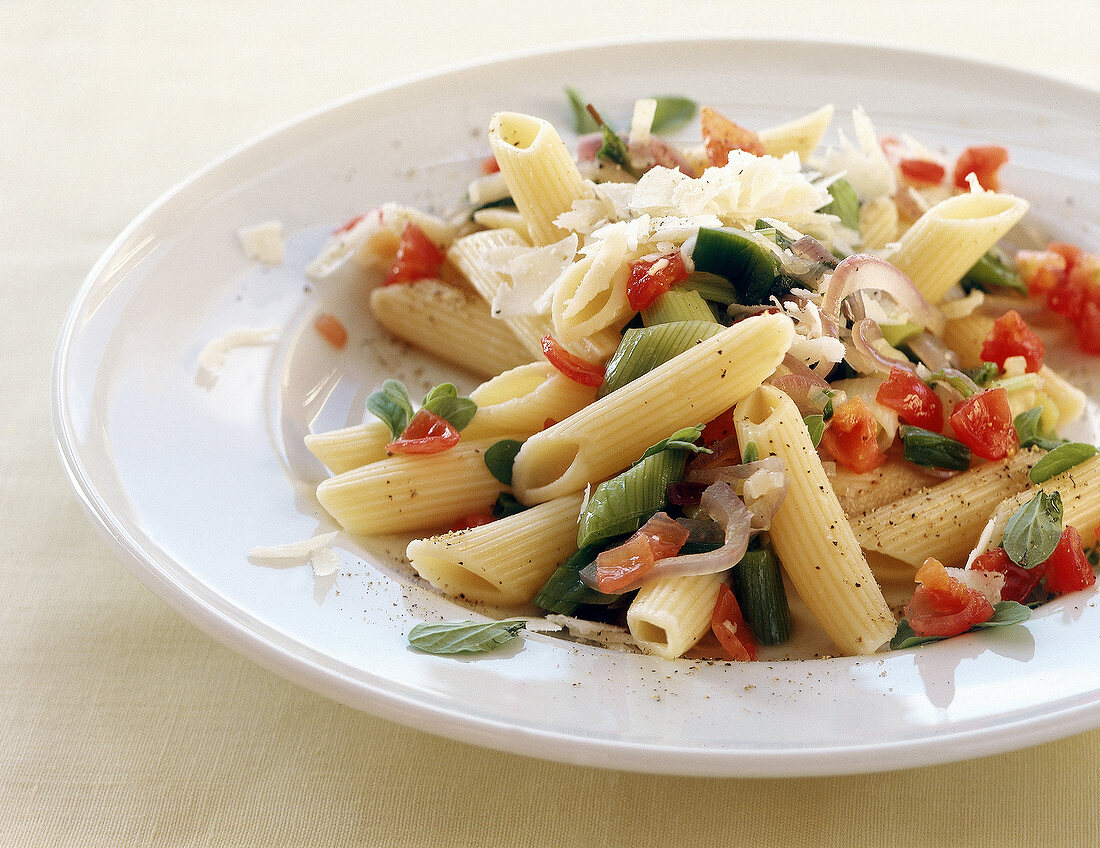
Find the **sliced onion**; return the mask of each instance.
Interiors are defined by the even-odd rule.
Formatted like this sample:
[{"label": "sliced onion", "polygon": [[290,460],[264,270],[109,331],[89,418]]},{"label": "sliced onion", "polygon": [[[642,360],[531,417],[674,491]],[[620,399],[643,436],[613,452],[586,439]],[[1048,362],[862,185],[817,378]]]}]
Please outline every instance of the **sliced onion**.
[{"label": "sliced onion", "polygon": [[870,254],[853,254],[840,262],[831,276],[825,292],[822,307],[827,314],[839,318],[841,303],[851,294],[864,289],[873,289],[885,292],[902,308],[907,312],[910,318],[938,335],[942,333],[945,321],[942,313],[928,302],[908,277],[899,269],[882,259]]},{"label": "sliced onion", "polygon": [[757,532],[768,529],[772,519],[784,500],[789,487],[789,480],[782,461],[779,457],[771,456],[757,461],[739,465],[693,471],[688,475],[692,482],[706,483],[712,485],[723,483],[729,486],[735,495],[741,498],[752,514],[751,529]]},{"label": "sliced onion", "polygon": [[888,373],[894,368],[900,368],[910,371],[915,371],[915,366],[907,360],[889,357],[883,354],[875,345],[884,338],[877,323],[870,319],[862,319],[852,329],[852,336],[846,357],[850,365],[863,374]]},{"label": "sliced onion", "polygon": [[809,376],[792,373],[769,379],[769,384],[787,394],[794,402],[802,415],[821,413],[821,408],[809,399],[812,392],[828,388],[828,383],[824,380],[811,372]]},{"label": "sliced onion", "polygon": [[837,260],[823,244],[815,238],[807,235],[792,243],[789,248],[794,254],[800,258],[826,265],[831,268],[836,268]]},{"label": "sliced onion", "polygon": [[949,368],[956,369],[960,366],[958,355],[944,343],[942,339],[928,332],[924,332],[907,340],[906,344],[913,353],[920,359],[922,363],[932,371]]},{"label": "sliced onion", "polygon": [[643,165],[645,170],[655,166],[677,169],[690,178],[695,178],[699,176],[695,169],[679,149],[663,138],[651,135],[644,142],[629,145],[629,154],[631,159]]}]

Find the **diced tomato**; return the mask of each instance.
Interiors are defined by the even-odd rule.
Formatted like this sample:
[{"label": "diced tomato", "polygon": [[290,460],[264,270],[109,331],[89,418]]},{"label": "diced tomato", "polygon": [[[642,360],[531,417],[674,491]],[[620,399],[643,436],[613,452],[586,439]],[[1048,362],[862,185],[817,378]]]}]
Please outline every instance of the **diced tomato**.
[{"label": "diced tomato", "polygon": [[485,525],[496,520],[492,514],[488,513],[476,513],[464,516],[454,522],[448,529],[453,532],[459,531]]},{"label": "diced tomato", "polygon": [[1057,242],[1049,242],[1046,250],[1062,256],[1065,261],[1065,266],[1067,273],[1080,258],[1084,252],[1080,247],[1069,243]]},{"label": "diced tomato", "polygon": [[1053,287],[1047,291],[1046,296],[1048,308],[1072,322],[1077,323],[1083,313],[1087,292],[1080,279],[1067,277],[1057,281]]},{"label": "diced tomato", "polygon": [[1085,555],[1081,538],[1076,528],[1072,525],[1068,525],[1063,529],[1060,539],[1053,553],[1043,564],[1046,574],[1045,588],[1051,593],[1058,595],[1083,589],[1093,585],[1097,578]]},{"label": "diced tomato", "polygon": [[960,155],[956,163],[953,177],[954,185],[958,188],[964,189],[968,187],[966,178],[971,172],[976,175],[982,188],[992,191],[998,191],[1000,187],[998,171],[1009,159],[1007,148],[997,145],[968,147]]},{"label": "diced tomato", "polygon": [[741,149],[758,156],[766,154],[765,148],[758,134],[735,123],[709,107],[704,106],[700,111],[702,137],[708,161],[712,166],[723,166],[728,164],[730,151]]},{"label": "diced tomato", "polygon": [[734,594],[724,582],[719,588],[719,593],[712,614],[711,629],[730,659],[738,661],[751,661],[756,659],[757,647],[755,637],[745,622]]},{"label": "diced tomato", "polygon": [[365,218],[365,215],[361,214],[351,218],[340,227],[333,231],[333,235],[339,235],[349,231],[352,229]]},{"label": "diced tomato", "polygon": [[942,164],[931,160],[911,158],[904,158],[899,161],[898,166],[903,177],[909,182],[930,185],[937,185],[942,182],[947,171]]},{"label": "diced tomato", "polygon": [[993,606],[983,594],[970,588],[947,573],[941,562],[929,557],[917,572],[915,578],[920,583],[915,590],[912,598],[903,611],[906,619],[918,637],[951,637],[967,631],[974,625],[988,620],[994,616]]},{"label": "diced tomato", "polygon": [[456,445],[460,439],[460,432],[445,419],[426,409],[421,409],[415,414],[399,437],[387,445],[386,449],[388,454],[432,454],[442,452]]},{"label": "diced tomato", "polygon": [[1078,321],[1076,330],[1077,344],[1082,351],[1095,355],[1100,355],[1100,306],[1091,301],[1086,304]]},{"label": "diced tomato", "polygon": [[957,404],[948,421],[958,440],[964,443],[975,455],[988,460],[1001,460],[1018,450],[1019,440],[1013,424],[1013,417],[1006,390],[1000,387],[977,393]]},{"label": "diced tomato", "polygon": [[569,379],[580,384],[590,386],[598,386],[602,384],[605,374],[604,367],[588,362],[572,353],[555,340],[552,335],[548,334],[542,338],[542,348],[547,359],[556,369]]},{"label": "diced tomato", "polygon": [[1045,564],[1039,564],[1027,570],[1013,562],[1003,547],[996,547],[976,557],[971,567],[975,570],[1002,573],[1005,579],[1001,592],[1001,600],[1024,602],[1032,593],[1044,575],[1045,571]]},{"label": "diced tomato", "polygon": [[886,455],[877,444],[877,423],[870,409],[862,398],[856,395],[837,407],[829,424],[822,435],[821,444],[838,462],[856,473],[866,473],[886,461]]},{"label": "diced tomato", "polygon": [[482,174],[487,175],[500,172],[499,164],[495,156],[491,155],[482,160],[481,165],[481,170]]},{"label": "diced tomato", "polygon": [[314,326],[318,333],[330,344],[335,348],[341,349],[346,345],[348,338],[348,333],[342,322],[335,316],[330,313],[322,313],[315,319]]},{"label": "diced tomato", "polygon": [[735,433],[734,413],[736,408],[732,407],[706,424],[701,434],[701,441],[704,446],[709,447]]},{"label": "diced tomato", "polygon": [[383,281],[385,285],[414,282],[421,279],[437,277],[445,259],[445,254],[417,225],[407,221],[402,230],[396,255]]},{"label": "diced tomato", "polygon": [[992,329],[983,342],[980,357],[982,361],[996,363],[1002,371],[1006,359],[1012,356],[1023,356],[1026,364],[1025,368],[1026,372],[1036,372],[1041,369],[1045,353],[1045,347],[1041,339],[1034,333],[1016,310],[1010,310],[995,321]]},{"label": "diced tomato", "polygon": [[658,560],[675,556],[689,536],[687,528],[664,513],[659,511],[622,544],[601,552],[596,559],[597,586],[600,591],[609,594],[616,594],[636,586],[638,580],[654,567]]},{"label": "diced tomato", "polygon": [[1019,250],[1016,255],[1017,270],[1032,295],[1049,292],[1064,281],[1068,264],[1064,255],[1052,250]]},{"label": "diced tomato", "polygon": [[912,372],[902,368],[892,368],[889,377],[880,386],[876,394],[877,402],[898,412],[899,416],[905,423],[939,433],[942,429],[944,422],[942,402],[934,390],[921,380]]},{"label": "diced tomato", "polygon": [[627,295],[631,308],[638,311],[650,305],[673,285],[687,279],[688,273],[681,252],[677,251],[651,260],[639,260],[632,263],[627,288]]}]

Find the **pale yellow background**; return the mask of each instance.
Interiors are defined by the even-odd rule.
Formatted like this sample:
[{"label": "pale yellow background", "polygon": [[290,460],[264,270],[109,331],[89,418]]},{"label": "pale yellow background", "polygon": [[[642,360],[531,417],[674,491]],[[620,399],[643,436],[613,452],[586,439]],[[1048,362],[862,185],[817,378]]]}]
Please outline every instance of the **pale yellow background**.
[{"label": "pale yellow background", "polygon": [[780,33],[859,39],[935,50],[1027,69],[1098,87],[1096,0],[1081,2],[682,2],[548,0],[542,3],[318,2],[103,0],[97,3],[0,1],[0,708],[0,845],[371,845],[384,846],[843,845],[1100,845],[1100,730],[1015,753],[952,765],[836,779],[754,780],[651,777],[554,764],[483,750],[411,730],[350,710],[283,681],[214,642],[145,590],[113,556],[85,518],[56,457],[49,428],[49,365],[59,325],[84,276],[117,232],[150,201],[204,163],[278,122],[366,87],[509,50],[640,35]]}]

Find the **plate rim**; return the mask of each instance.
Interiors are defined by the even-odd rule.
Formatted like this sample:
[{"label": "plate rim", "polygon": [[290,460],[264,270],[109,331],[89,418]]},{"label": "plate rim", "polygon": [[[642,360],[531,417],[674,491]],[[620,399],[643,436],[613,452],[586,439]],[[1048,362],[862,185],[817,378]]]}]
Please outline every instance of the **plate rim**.
[{"label": "plate rim", "polygon": [[[1017,749],[1095,728],[1100,716],[1100,692],[1090,701],[1049,714],[947,733],[951,743],[945,746],[943,734],[862,746],[755,749],[720,748],[713,751],[593,737],[579,737],[497,721],[422,701],[343,674],[300,654],[290,656],[285,647],[213,605],[158,568],[123,522],[102,500],[73,439],[65,387],[66,364],[81,310],[124,245],[164,208],[199,187],[226,165],[267,143],[378,95],[504,63],[651,45],[655,41],[639,36],[623,39],[600,39],[497,54],[429,70],[361,90],[296,115],[235,146],[178,181],[140,212],[110,243],[83,280],[61,326],[51,369],[51,421],[56,445],[73,489],[95,526],[121,561],[160,599],[216,640],[283,678],[356,709],[442,737],[499,750],[579,765],[651,773],[708,776],[779,776],[869,773],[954,761]],[[741,37],[685,36],[658,40],[663,45],[733,45],[749,43],[765,47],[851,48],[978,69],[1004,77],[1020,78],[1087,97],[1096,97],[1098,90],[1075,82],[998,63],[932,50],[901,47],[861,40],[816,37],[812,39],[761,34]],[[614,752],[616,764],[608,767],[608,754]]]}]

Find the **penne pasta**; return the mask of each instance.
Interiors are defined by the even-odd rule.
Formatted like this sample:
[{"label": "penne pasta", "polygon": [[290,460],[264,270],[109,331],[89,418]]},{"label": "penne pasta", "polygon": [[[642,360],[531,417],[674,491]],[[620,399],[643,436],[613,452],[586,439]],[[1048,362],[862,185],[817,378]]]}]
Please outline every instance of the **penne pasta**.
[{"label": "penne pasta", "polygon": [[710,627],[712,614],[723,577],[722,573],[710,575],[656,579],[642,586],[632,602],[627,613],[628,628],[636,643],[645,651],[667,659],[678,658],[695,645]]}]

